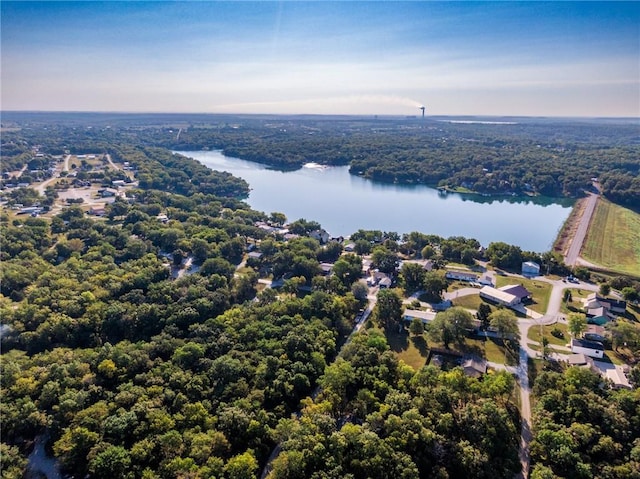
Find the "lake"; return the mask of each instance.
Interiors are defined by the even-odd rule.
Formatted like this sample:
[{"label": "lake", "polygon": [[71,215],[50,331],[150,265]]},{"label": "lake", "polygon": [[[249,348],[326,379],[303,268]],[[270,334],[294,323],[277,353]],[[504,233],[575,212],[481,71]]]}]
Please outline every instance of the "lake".
[{"label": "lake", "polygon": [[195,159],[212,169],[229,172],[246,180],[252,189],[247,203],[254,209],[268,213],[281,211],[291,221],[301,218],[318,221],[332,236],[346,236],[360,229],[367,229],[408,233],[414,231],[443,236],[462,236],[476,239],[485,246],[492,242],[501,241],[519,246],[524,250],[543,252],[549,250],[559,230],[571,211],[573,200],[563,199],[507,197],[484,197],[479,195],[443,194],[433,188],[422,185],[406,185],[382,184],[349,174],[348,167],[326,167],[310,164],[299,170],[282,172],[261,164],[224,156],[221,151],[194,151],[178,153]]}]

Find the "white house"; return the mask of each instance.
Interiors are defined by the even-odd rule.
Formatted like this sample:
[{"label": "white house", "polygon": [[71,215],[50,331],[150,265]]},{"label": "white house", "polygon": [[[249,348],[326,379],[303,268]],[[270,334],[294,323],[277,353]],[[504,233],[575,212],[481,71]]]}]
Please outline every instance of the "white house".
[{"label": "white house", "polygon": [[510,307],[514,306],[520,303],[520,301],[518,297],[514,295],[489,286],[484,286],[479,292],[480,297],[486,299],[495,303]]},{"label": "white house", "polygon": [[540,273],[540,265],[534,262],[530,261],[526,262],[522,262],[522,275],[525,276],[538,276]]},{"label": "white house", "polygon": [[571,342],[571,351],[576,354],[583,354],[590,357],[595,358],[603,358],[604,354],[604,347],[602,343],[595,341],[590,341],[579,339],[574,338]]},{"label": "white house", "polygon": [[318,229],[320,230],[315,230],[309,233],[309,236],[323,244],[327,243],[329,241],[330,237],[329,233],[323,229]]},{"label": "white house", "polygon": [[461,271],[449,270],[445,274],[445,278],[447,279],[463,281],[472,282],[476,282],[478,279],[478,275]]}]

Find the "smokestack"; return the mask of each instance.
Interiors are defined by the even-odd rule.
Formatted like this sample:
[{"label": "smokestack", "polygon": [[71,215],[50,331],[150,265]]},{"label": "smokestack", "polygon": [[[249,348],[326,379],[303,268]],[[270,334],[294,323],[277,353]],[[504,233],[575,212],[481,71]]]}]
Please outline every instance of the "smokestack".
[{"label": "smokestack", "polygon": [[422,106],[419,108],[422,112],[422,117],[424,120],[425,114],[425,106]]}]

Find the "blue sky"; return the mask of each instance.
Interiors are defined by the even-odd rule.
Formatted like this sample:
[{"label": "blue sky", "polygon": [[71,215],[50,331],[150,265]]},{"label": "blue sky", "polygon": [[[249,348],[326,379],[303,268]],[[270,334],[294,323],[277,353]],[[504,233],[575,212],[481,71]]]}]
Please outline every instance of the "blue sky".
[{"label": "blue sky", "polygon": [[1,4],[1,97],[3,110],[38,110],[259,113],[416,114],[422,102],[435,115],[640,116],[640,2],[152,2],[14,2],[2,0]]}]

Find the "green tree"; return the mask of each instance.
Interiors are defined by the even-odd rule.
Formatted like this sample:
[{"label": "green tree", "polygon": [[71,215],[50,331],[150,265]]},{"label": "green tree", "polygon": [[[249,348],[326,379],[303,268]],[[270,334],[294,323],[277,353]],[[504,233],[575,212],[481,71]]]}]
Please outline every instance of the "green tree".
[{"label": "green tree", "polygon": [[382,289],[378,292],[377,301],[374,313],[377,320],[380,325],[387,329],[395,327],[401,322],[404,309],[401,296],[396,289]]},{"label": "green tree", "polygon": [[439,272],[435,271],[430,271],[425,274],[423,284],[423,288],[427,297],[434,301],[440,301],[442,292],[447,289],[447,282],[443,274]]},{"label": "green tree", "polygon": [[483,328],[486,329],[489,325],[489,317],[492,311],[491,307],[486,303],[482,302],[479,306],[476,313],[476,318],[480,321]]},{"label": "green tree", "polygon": [[640,294],[635,288],[628,286],[629,287],[624,287],[621,291],[622,296],[624,300],[632,302],[638,302],[640,298]]},{"label": "green tree", "polygon": [[90,472],[92,472],[92,476],[101,479],[109,479],[115,477],[124,478],[129,477],[128,473],[131,464],[131,460],[129,452],[121,446],[110,446],[103,451],[99,453],[90,461],[89,468]]},{"label": "green tree", "polygon": [[413,319],[410,324],[409,330],[411,334],[415,336],[419,336],[423,334],[425,330],[424,325],[421,319],[419,318],[413,318]]},{"label": "green tree", "polygon": [[346,288],[348,288],[362,276],[362,258],[359,256],[351,254],[346,254],[336,261],[332,270],[333,274],[339,279]]},{"label": "green tree", "polygon": [[409,294],[422,289],[424,285],[424,281],[426,272],[420,264],[405,262],[401,268],[401,280],[406,293]]},{"label": "green tree", "polygon": [[494,328],[503,339],[508,337],[514,341],[519,341],[520,337],[517,318],[511,310],[505,309],[498,309],[489,315],[490,327]]},{"label": "green tree", "polygon": [[580,337],[587,327],[586,314],[573,312],[568,314],[567,318],[568,328],[569,332],[576,338]]},{"label": "green tree", "polygon": [[365,283],[361,281],[357,281],[352,284],[351,291],[355,298],[360,301],[366,301],[368,294],[368,288]]},{"label": "green tree", "polygon": [[372,253],[372,261],[375,267],[379,269],[382,272],[389,274],[395,273],[398,265],[399,261],[398,257],[396,253],[383,246],[377,246]]},{"label": "green tree", "polygon": [[232,479],[253,479],[258,468],[258,463],[254,455],[251,451],[248,451],[230,458],[223,468],[227,478]]},{"label": "green tree", "polygon": [[433,321],[429,324],[428,329],[429,336],[436,342],[442,342],[447,350],[452,342],[461,342],[466,335],[467,331],[471,329],[473,325],[473,316],[466,309],[459,307],[454,307],[438,313]]},{"label": "green tree", "polygon": [[599,293],[603,296],[605,297],[609,295],[611,291],[611,287],[609,283],[602,283],[599,288]]}]

